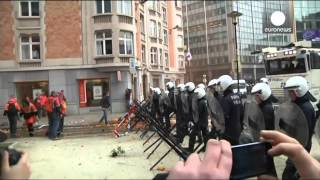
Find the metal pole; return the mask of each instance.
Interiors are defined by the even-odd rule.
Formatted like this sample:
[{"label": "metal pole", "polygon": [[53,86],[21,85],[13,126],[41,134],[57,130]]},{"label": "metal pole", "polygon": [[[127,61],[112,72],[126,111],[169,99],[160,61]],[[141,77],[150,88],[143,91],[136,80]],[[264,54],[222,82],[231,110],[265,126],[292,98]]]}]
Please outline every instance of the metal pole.
[{"label": "metal pole", "polygon": [[153,168],[163,160],[173,149],[174,148],[170,148],[157,162],[150,168],[150,171],[154,169]]},{"label": "metal pole", "polygon": [[235,22],[237,21],[233,22],[234,26],[235,40],[235,57],[236,61],[237,65],[236,63],[237,78],[237,90],[238,94],[240,93],[239,82],[239,66],[237,54],[238,50],[237,45],[237,32],[236,28],[237,22]]},{"label": "metal pole", "polygon": [[[183,1],[185,5],[186,11],[186,15],[187,31],[187,45],[188,53],[190,53],[190,44],[189,39],[190,41],[189,36],[189,30],[188,15],[188,3],[187,1]],[[190,63],[191,63],[188,59],[189,78],[189,81],[191,81],[191,74]]]}]

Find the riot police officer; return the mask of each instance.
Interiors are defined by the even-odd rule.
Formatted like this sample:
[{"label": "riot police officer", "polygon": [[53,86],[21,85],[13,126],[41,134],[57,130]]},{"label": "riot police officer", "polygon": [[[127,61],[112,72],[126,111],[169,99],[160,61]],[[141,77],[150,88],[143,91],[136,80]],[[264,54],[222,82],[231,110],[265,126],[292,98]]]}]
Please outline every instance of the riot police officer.
[{"label": "riot police officer", "polygon": [[[286,82],[284,89],[288,90],[288,94],[292,102],[298,105],[299,107],[303,112],[307,120],[308,124],[308,129],[305,131],[309,131],[309,136],[307,144],[304,148],[309,152],[310,152],[312,144],[312,136],[314,132],[314,129],[316,121],[315,115],[315,111],[311,103],[309,102],[311,101],[315,102],[316,100],[309,91],[309,87],[307,82],[306,79],[300,76],[295,76],[290,78],[289,78]],[[292,162],[288,159],[286,162],[286,166],[282,176],[283,179],[298,179],[297,171]]]},{"label": "riot police officer", "polygon": [[229,141],[232,145],[236,145],[239,144],[239,137],[242,130],[243,108],[243,107],[240,96],[239,95],[234,93],[232,85],[233,85],[233,81],[231,77],[228,75],[223,75],[219,77],[218,82],[223,92],[223,96],[220,102],[224,112],[225,122],[225,131],[223,135],[223,138]]},{"label": "riot police officer", "polygon": [[191,133],[189,143],[189,150],[192,151],[193,151],[195,142],[196,135],[199,135],[201,131],[201,133],[204,145],[206,146],[206,144],[209,138],[208,135],[208,113],[207,106],[206,93],[204,89],[202,88],[198,88],[193,92],[195,93],[197,98],[198,116],[198,120],[199,121],[195,122],[193,130]]},{"label": "riot police officer", "polygon": [[255,97],[255,99],[260,108],[262,112],[264,117],[265,125],[266,130],[274,130],[275,128],[275,120],[274,109],[272,103],[275,103],[279,101],[272,95],[272,92],[269,86],[265,83],[258,83],[252,88],[251,92]]},{"label": "riot police officer", "polygon": [[154,88],[153,91],[152,98],[151,113],[154,119],[157,119],[161,113],[160,112],[159,106],[159,102],[161,91],[159,88]]},{"label": "riot police officer", "polygon": [[182,143],[185,135],[187,134],[187,123],[184,118],[184,112],[183,108],[184,104],[183,99],[185,95],[185,86],[184,84],[180,84],[176,87],[178,88],[178,92],[176,96],[177,109],[176,110],[176,124],[177,138],[179,143]]},{"label": "riot police officer", "polygon": [[197,85],[197,88],[201,88],[205,90],[206,90],[206,88],[205,84],[201,83]]},{"label": "riot police officer", "polygon": [[189,82],[185,85],[188,92],[188,100],[189,108],[188,121],[189,129],[192,131],[188,133],[190,138],[189,143],[189,151],[192,152],[193,152],[194,142],[190,141],[193,137],[198,135],[198,139],[201,143],[202,140],[198,130],[195,126],[196,122],[197,124],[199,120],[198,107],[198,100],[197,96],[194,91],[195,91],[195,85],[193,82]]},{"label": "riot police officer", "polygon": [[[210,137],[212,138],[216,138],[218,135],[219,134],[216,127],[219,124],[215,124],[215,120],[218,118],[216,113],[218,113],[214,111],[217,110],[217,107],[214,107],[218,105],[213,103],[215,97],[218,102],[220,98],[221,100],[221,97],[217,91],[216,89],[217,83],[217,79],[211,79],[208,84],[207,93],[206,97],[208,102],[208,114],[210,115],[211,121],[211,126]],[[223,112],[219,112],[222,113],[223,115]]]}]

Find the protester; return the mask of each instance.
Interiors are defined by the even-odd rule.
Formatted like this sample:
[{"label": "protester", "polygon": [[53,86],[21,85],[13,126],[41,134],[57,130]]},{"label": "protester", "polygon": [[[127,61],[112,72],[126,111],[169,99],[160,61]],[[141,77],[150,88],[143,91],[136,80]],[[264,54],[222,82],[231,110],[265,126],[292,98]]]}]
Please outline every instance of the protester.
[{"label": "protester", "polygon": [[47,113],[46,112],[46,107],[45,109],[46,106],[45,105],[48,99],[45,93],[42,93],[40,96],[40,100],[41,110],[42,114],[39,114],[43,117],[46,117]]},{"label": "protester", "polygon": [[21,108],[17,101],[16,97],[12,95],[9,100],[6,104],[5,106],[4,113],[3,115],[8,117],[10,129],[10,136],[11,138],[15,138],[16,137],[17,123],[18,119],[19,121],[19,114],[18,114],[21,110]]},{"label": "protester", "polygon": [[101,107],[103,112],[103,114],[99,121],[100,124],[104,119],[106,125],[108,123],[107,116],[107,111],[111,104],[110,103],[110,97],[108,91],[107,94],[106,92],[100,102]]},{"label": "protester", "polygon": [[37,92],[36,97],[33,102],[34,102],[34,104],[36,107],[38,112],[37,116],[40,120],[42,113],[41,99],[41,95],[42,94],[38,93]]},{"label": "protester", "polygon": [[1,179],[5,180],[6,179],[29,179],[31,175],[31,169],[28,158],[28,154],[26,152],[22,152],[21,156],[17,164],[12,166],[9,165],[9,153],[6,151],[4,151],[3,154],[1,168]]},{"label": "protester", "polygon": [[46,106],[47,114],[48,112],[49,126],[48,135],[49,139],[53,140],[57,140],[60,138],[57,138],[58,130],[60,121],[61,113],[61,107],[60,102],[57,96],[57,92],[53,91],[52,90],[51,95],[48,100]]},{"label": "protester", "polygon": [[66,115],[67,105],[66,96],[65,98],[64,94],[62,89],[61,92],[59,94],[59,99],[61,107],[61,113],[60,120],[59,124],[58,133],[57,135],[59,136],[63,133],[64,123],[64,118]]},{"label": "protester", "polygon": [[34,129],[33,125],[36,121],[36,117],[38,113],[37,110],[36,106],[32,103],[29,97],[26,97],[22,102],[22,106],[21,113],[20,115],[24,117],[25,121],[26,124],[28,129],[29,135],[31,137],[35,136],[34,135]]}]

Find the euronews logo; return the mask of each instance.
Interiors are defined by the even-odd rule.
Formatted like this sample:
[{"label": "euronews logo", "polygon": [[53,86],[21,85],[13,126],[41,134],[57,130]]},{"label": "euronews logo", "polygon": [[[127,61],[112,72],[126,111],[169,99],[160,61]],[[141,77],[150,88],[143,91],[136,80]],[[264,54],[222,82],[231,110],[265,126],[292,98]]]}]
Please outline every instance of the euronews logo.
[{"label": "euronews logo", "polygon": [[292,24],[291,17],[288,12],[284,11],[276,11],[269,13],[265,13],[264,22],[264,33],[292,33]]}]

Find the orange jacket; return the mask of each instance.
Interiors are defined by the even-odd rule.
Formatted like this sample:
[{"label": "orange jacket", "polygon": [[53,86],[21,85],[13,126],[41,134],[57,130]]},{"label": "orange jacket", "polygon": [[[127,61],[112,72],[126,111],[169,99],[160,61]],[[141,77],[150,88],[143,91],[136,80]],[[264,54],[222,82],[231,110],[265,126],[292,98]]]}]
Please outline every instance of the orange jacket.
[{"label": "orange jacket", "polygon": [[[37,109],[34,104],[30,102],[29,105],[29,106],[22,107],[22,111],[25,115],[24,118],[27,124],[34,124],[36,121],[36,115],[31,113],[36,113],[37,111]],[[30,114],[28,115],[26,117],[26,114]]]},{"label": "orange jacket", "polygon": [[10,100],[5,104],[4,111],[8,111],[10,103],[11,104],[15,104],[16,109],[19,111],[21,110],[21,107],[18,103],[16,98],[10,98],[12,99],[8,99]]}]

